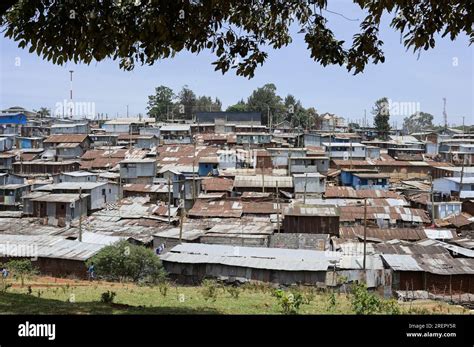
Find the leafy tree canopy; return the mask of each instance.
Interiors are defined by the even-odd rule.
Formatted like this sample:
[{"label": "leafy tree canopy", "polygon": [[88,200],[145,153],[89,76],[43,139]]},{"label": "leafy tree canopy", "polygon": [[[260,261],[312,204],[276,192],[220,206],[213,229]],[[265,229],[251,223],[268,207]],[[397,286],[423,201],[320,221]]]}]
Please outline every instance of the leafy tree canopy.
[{"label": "leafy tree canopy", "polygon": [[382,16],[391,16],[390,27],[400,33],[402,44],[408,49],[419,51],[434,48],[438,33],[453,40],[461,34],[467,34],[470,38],[470,43],[474,42],[472,1],[387,0],[383,1],[361,0],[352,0],[360,9],[363,17],[351,43],[338,39],[330,27],[325,16],[331,11],[327,9],[328,0],[301,1],[229,0],[109,0],[95,1],[39,0],[23,1],[3,0],[0,5],[0,23],[4,29],[5,36],[18,42],[19,47],[26,48],[42,57],[60,65],[69,61],[89,63],[110,58],[120,61],[121,68],[131,71],[137,63],[151,65],[158,60],[173,57],[179,52],[186,51],[197,53],[207,50],[216,55],[215,69],[224,73],[233,68],[237,75],[252,77],[258,64],[263,64],[268,54],[262,48],[278,49],[291,43],[290,25],[295,25],[304,37],[311,58],[323,66],[332,65],[344,66],[355,74],[362,72],[367,64],[384,62],[383,43],[379,37]]},{"label": "leafy tree canopy", "polygon": [[433,128],[433,115],[423,112],[418,112],[408,117],[404,118],[403,128],[409,133],[418,132],[428,130]]},{"label": "leafy tree canopy", "polygon": [[230,106],[225,110],[228,112],[245,112],[247,111],[247,107],[246,103],[242,100],[241,99],[238,103]]},{"label": "leafy tree canopy", "polygon": [[98,276],[108,280],[114,280],[127,281],[127,280],[151,283],[156,283],[164,279],[165,275],[160,259],[154,254],[152,250],[145,247],[131,244],[126,241],[120,241],[115,244],[105,247],[87,261],[86,265],[89,266],[93,263]]},{"label": "leafy tree canopy", "polygon": [[166,120],[166,117],[170,107],[173,105],[174,100],[176,97],[172,89],[168,87],[161,85],[155,89],[155,94],[148,97],[148,107],[147,105],[148,113],[149,117],[155,117],[157,121],[162,121]]}]

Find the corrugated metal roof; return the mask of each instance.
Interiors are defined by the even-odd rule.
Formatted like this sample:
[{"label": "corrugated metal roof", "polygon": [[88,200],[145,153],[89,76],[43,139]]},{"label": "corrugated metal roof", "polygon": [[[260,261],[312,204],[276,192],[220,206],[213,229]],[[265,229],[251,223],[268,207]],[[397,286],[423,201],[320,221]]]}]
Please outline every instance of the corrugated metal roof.
[{"label": "corrugated metal roof", "polygon": [[453,258],[446,254],[413,255],[389,254],[381,254],[382,257],[388,265],[391,268],[395,271],[421,271],[441,275],[474,274],[474,259],[468,258]]},{"label": "corrugated metal roof", "polygon": [[86,134],[62,134],[60,135],[53,135],[49,136],[45,141],[44,139],[44,143],[81,143],[89,136]]},{"label": "corrugated metal roof", "polygon": [[263,186],[266,188],[276,188],[277,182],[279,188],[293,188],[293,178],[290,176],[271,176],[265,175],[263,176],[235,176],[234,183],[234,187],[243,188],[257,187],[260,188]]},{"label": "corrugated metal roof", "polygon": [[[48,194],[41,196],[31,199],[31,201],[43,202],[64,203],[69,203],[77,201],[80,199],[80,194]],[[88,195],[90,194],[82,194],[82,198],[84,199],[90,196]]]},{"label": "corrugated metal roof", "polygon": [[329,252],[319,251],[288,249],[247,247],[238,247],[217,245],[197,244],[189,244],[185,243],[175,247],[169,252],[161,256],[162,261],[176,262],[181,263],[214,263],[232,266],[289,271],[326,271],[331,261],[337,261],[340,255]]},{"label": "corrugated metal roof", "polygon": [[[420,240],[426,238],[426,235],[423,229],[411,228],[396,228],[392,229],[367,227],[366,234],[367,238],[381,240],[390,240],[394,239],[405,240]],[[362,239],[364,234],[364,226],[340,226],[340,237],[350,239]]]},{"label": "corrugated metal roof", "polygon": [[191,210],[188,211],[188,215],[195,217],[222,217],[226,218],[232,217],[239,218],[242,214],[242,206],[241,202],[228,200],[209,201],[198,199],[195,203]]},{"label": "corrugated metal roof", "polygon": [[423,269],[419,266],[417,261],[413,257],[412,255],[389,254],[381,254],[382,257],[394,271],[423,271]]},{"label": "corrugated metal roof", "polygon": [[54,258],[85,261],[90,258],[102,249],[106,245],[67,240],[61,237],[46,235],[36,236],[14,235],[0,235],[0,255],[6,257],[27,257]]},{"label": "corrugated metal roof", "polygon": [[295,216],[319,216],[328,217],[339,216],[339,211],[338,207],[334,206],[327,205],[323,206],[311,206],[290,206],[286,207],[283,211],[284,215]]}]

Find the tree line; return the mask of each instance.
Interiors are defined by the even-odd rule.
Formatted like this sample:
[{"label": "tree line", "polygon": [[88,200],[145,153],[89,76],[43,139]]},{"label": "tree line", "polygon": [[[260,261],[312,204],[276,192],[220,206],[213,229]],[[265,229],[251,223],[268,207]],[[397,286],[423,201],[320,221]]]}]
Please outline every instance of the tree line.
[{"label": "tree line", "polygon": [[[276,86],[272,83],[268,83],[252,92],[246,100],[242,99],[236,103],[227,107],[226,112],[260,112],[262,115],[262,123],[267,125],[280,123],[283,121],[288,121],[291,127],[302,128],[308,128],[317,125],[320,117],[316,110],[312,107],[307,108],[303,107],[302,103],[294,95],[289,94],[284,98],[278,95]],[[222,111],[222,103],[217,97],[213,99],[211,96],[198,96],[186,84],[179,93],[175,93],[171,88],[162,85],[155,88],[155,93],[148,97],[147,113],[149,117],[153,117],[160,121],[164,121],[177,118],[182,119],[191,119],[195,112],[218,111]]]},{"label": "tree line", "polygon": [[[323,115],[319,113],[314,107],[304,107],[301,101],[291,94],[282,97],[278,95],[276,86],[270,82],[253,91],[246,100],[242,99],[226,108],[226,112],[260,112],[262,116],[262,124],[275,126],[285,120],[291,128],[308,129],[320,129]],[[186,85],[182,88],[180,92],[176,93],[169,87],[162,85],[155,88],[155,94],[148,96],[148,117],[154,117],[158,121],[165,121],[173,119],[192,119],[195,112],[222,111],[222,103],[217,97],[213,98],[209,96],[199,96]],[[391,129],[390,122],[390,105],[387,97],[382,97],[375,102],[371,112],[374,116],[373,126],[378,132],[380,138],[386,139]],[[404,118],[403,131],[407,134],[435,128],[433,121],[433,115],[421,111]],[[349,131],[359,128],[357,123],[349,123]]]}]

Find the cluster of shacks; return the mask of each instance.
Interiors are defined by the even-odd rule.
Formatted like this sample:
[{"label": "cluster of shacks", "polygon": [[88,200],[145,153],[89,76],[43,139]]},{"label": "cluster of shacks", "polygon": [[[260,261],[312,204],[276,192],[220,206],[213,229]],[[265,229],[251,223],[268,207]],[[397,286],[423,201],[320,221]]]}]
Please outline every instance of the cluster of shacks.
[{"label": "cluster of shacks", "polygon": [[[327,113],[319,129],[298,129],[284,123],[263,125],[259,112],[197,112],[192,119],[161,123],[152,118],[80,119],[41,117],[18,107],[0,112],[0,256],[3,261],[16,257],[32,257],[43,274],[85,277],[84,262],[106,246],[124,240],[156,249],[170,277],[184,283],[197,283],[208,277],[240,282],[261,281],[287,285],[302,284],[336,288],[352,282],[362,282],[386,295],[421,296],[425,295],[452,296],[474,293],[474,242],[471,237],[474,227],[474,135],[453,129],[406,134],[394,129],[384,140],[371,128],[349,129],[342,118]],[[330,125],[337,117],[337,127]]]}]

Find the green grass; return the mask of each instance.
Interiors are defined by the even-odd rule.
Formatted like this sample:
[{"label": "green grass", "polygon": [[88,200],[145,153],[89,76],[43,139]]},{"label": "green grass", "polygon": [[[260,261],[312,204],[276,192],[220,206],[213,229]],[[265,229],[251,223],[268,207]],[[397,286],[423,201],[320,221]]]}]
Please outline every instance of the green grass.
[{"label": "green grass", "polygon": [[[160,291],[158,287],[142,287],[131,284],[100,282],[71,281],[64,283],[45,282],[39,278],[26,283],[23,288],[16,284],[5,293],[0,293],[0,314],[7,314],[280,314],[281,310],[271,288],[263,285],[249,286],[242,289],[238,298],[234,298],[223,288],[219,288],[216,301],[206,300],[202,293],[202,287],[170,286],[165,297]],[[336,305],[335,309],[329,309],[329,293],[314,293],[311,301],[302,305],[299,314],[352,314],[349,296],[344,294],[336,294]],[[427,308],[430,313],[467,313],[456,306],[430,302],[410,304],[414,307]],[[101,294],[108,290],[116,292],[116,296],[113,304],[107,304],[100,302]],[[403,304],[404,309],[408,308],[407,304]],[[31,284],[31,291],[27,288]]]}]

